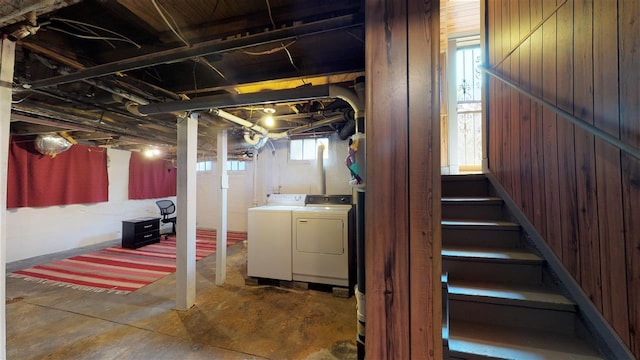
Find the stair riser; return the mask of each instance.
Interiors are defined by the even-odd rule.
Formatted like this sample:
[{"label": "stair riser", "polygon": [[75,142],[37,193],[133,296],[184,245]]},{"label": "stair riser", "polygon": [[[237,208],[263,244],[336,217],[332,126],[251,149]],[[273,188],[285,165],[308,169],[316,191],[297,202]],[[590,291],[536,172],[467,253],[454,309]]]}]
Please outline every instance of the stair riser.
[{"label": "stair riser", "polygon": [[575,313],[570,311],[564,311],[534,308],[479,302],[468,301],[455,299],[450,299],[450,318],[455,327],[455,321],[458,320],[488,324],[500,326],[516,327],[529,329],[542,330],[548,332],[564,334],[574,334]]},{"label": "stair riser", "polygon": [[470,281],[490,281],[494,283],[513,283],[537,285],[541,284],[542,278],[542,273],[541,264],[537,263],[498,263],[477,261],[465,259],[450,258],[443,255],[443,261],[442,265],[443,271],[448,273],[450,279]]},{"label": "stair riser", "polygon": [[520,247],[520,232],[515,230],[491,230],[493,229],[477,230],[467,229],[460,227],[455,227],[443,226],[442,231],[442,242],[444,246],[479,246],[493,248],[515,248]]},{"label": "stair riser", "polygon": [[449,203],[442,202],[442,219],[463,219],[486,220],[501,220],[503,215],[502,212],[502,204],[471,204]]},{"label": "stair riser", "polygon": [[447,181],[443,179],[441,192],[443,197],[485,197],[489,195],[489,184],[487,179],[480,180],[458,181]]}]

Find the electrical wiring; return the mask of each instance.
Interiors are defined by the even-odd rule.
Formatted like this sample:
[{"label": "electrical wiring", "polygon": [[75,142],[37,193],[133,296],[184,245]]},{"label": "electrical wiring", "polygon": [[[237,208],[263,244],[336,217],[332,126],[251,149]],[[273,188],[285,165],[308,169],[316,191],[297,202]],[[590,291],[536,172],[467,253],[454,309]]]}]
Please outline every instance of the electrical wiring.
[{"label": "electrical wiring", "polygon": [[[150,0],[159,14],[167,26],[179,40],[183,42],[186,46],[190,47],[191,45],[184,37],[180,30],[179,26],[169,11],[168,11],[160,4],[155,0]],[[203,57],[199,56],[193,59],[196,62],[201,62],[214,71],[221,77],[225,80],[229,81],[220,70],[219,70],[207,60]],[[194,78],[195,76],[195,67],[194,69]],[[170,23],[169,18],[171,21]],[[194,80],[195,83],[195,77]]]},{"label": "electrical wiring", "polygon": [[[159,4],[158,4],[156,0],[151,0],[151,1],[158,13],[161,17],[165,23],[174,34],[180,40],[187,46],[191,46],[187,40],[179,33],[179,30],[176,30],[172,24],[168,20]],[[171,15],[167,11],[167,15],[172,18],[174,25],[175,23],[177,28],[177,24]],[[164,11],[166,12],[166,8]]]},{"label": "electrical wiring", "polygon": [[67,34],[76,37],[83,39],[92,40],[117,41],[120,41],[130,43],[130,41],[125,39],[97,36],[91,36],[78,34],[52,26],[49,26],[45,29],[50,30],[52,30]]},{"label": "electrical wiring", "polygon": [[[122,41],[135,45],[138,49],[142,47],[134,41],[127,37],[114,31],[95,25],[75,20],[68,19],[56,17],[52,17],[50,20],[63,22],[63,23],[80,25],[100,30],[117,36],[117,38],[102,37],[98,36],[90,39],[106,40],[104,39]],[[71,35],[80,35],[78,34],[68,33]],[[50,26],[46,28],[51,28]],[[78,36],[82,37],[83,35]]]},{"label": "electrical wiring", "polygon": [[295,43],[296,41],[295,39],[287,44],[269,50],[258,52],[244,51],[242,52],[249,55],[256,56],[267,55],[275,53],[279,51],[286,50],[287,47]]},{"label": "electrical wiring", "polygon": [[[284,43],[281,43],[281,49],[283,49],[286,53],[291,64],[296,71],[299,71],[299,68],[295,65],[294,61],[290,52],[286,47],[292,44],[285,46]],[[272,26],[273,30],[277,29],[275,23],[273,19],[271,7],[269,1],[270,0],[265,0],[267,7],[268,13]]]}]

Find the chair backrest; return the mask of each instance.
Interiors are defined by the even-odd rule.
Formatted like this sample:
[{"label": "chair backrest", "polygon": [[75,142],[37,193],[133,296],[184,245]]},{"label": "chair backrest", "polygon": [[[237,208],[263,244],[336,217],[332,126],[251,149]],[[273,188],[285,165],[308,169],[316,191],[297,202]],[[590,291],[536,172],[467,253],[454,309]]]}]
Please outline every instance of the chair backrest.
[{"label": "chair backrest", "polygon": [[165,219],[169,215],[174,213],[176,209],[175,205],[172,200],[168,200],[164,199],[166,200],[160,200],[156,201],[157,206],[159,207],[161,215],[165,217]]}]

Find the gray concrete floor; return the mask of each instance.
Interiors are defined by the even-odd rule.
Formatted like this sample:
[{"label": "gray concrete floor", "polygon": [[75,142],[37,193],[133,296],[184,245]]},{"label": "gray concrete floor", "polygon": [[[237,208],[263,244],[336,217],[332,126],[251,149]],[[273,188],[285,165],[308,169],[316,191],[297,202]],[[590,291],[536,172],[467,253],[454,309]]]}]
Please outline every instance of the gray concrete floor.
[{"label": "gray concrete floor", "polygon": [[356,359],[356,314],[354,298],[340,298],[323,291],[288,289],[270,286],[245,286],[246,264],[246,244],[238,243],[228,249],[227,281],[223,287],[215,286],[215,254],[197,262],[197,297],[195,306],[184,312],[175,310],[175,274],[170,275],[128,295],[89,292],[11,278],[6,278],[7,310],[7,359],[306,359],[311,360]]}]

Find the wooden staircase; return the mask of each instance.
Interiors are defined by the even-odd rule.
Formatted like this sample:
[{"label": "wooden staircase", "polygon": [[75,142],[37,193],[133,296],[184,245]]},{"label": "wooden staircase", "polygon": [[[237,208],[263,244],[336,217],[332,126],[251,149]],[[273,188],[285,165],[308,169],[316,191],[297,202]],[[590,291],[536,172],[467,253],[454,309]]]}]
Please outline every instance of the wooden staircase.
[{"label": "wooden staircase", "polygon": [[442,175],[442,253],[443,273],[447,274],[449,324],[445,341],[449,345],[449,359],[514,359],[518,360],[561,359],[603,359],[584,337],[586,332],[576,311],[576,305],[553,287],[553,282],[545,268],[545,261],[525,246],[520,225],[509,221],[501,199],[493,196],[489,182],[483,175]]}]

